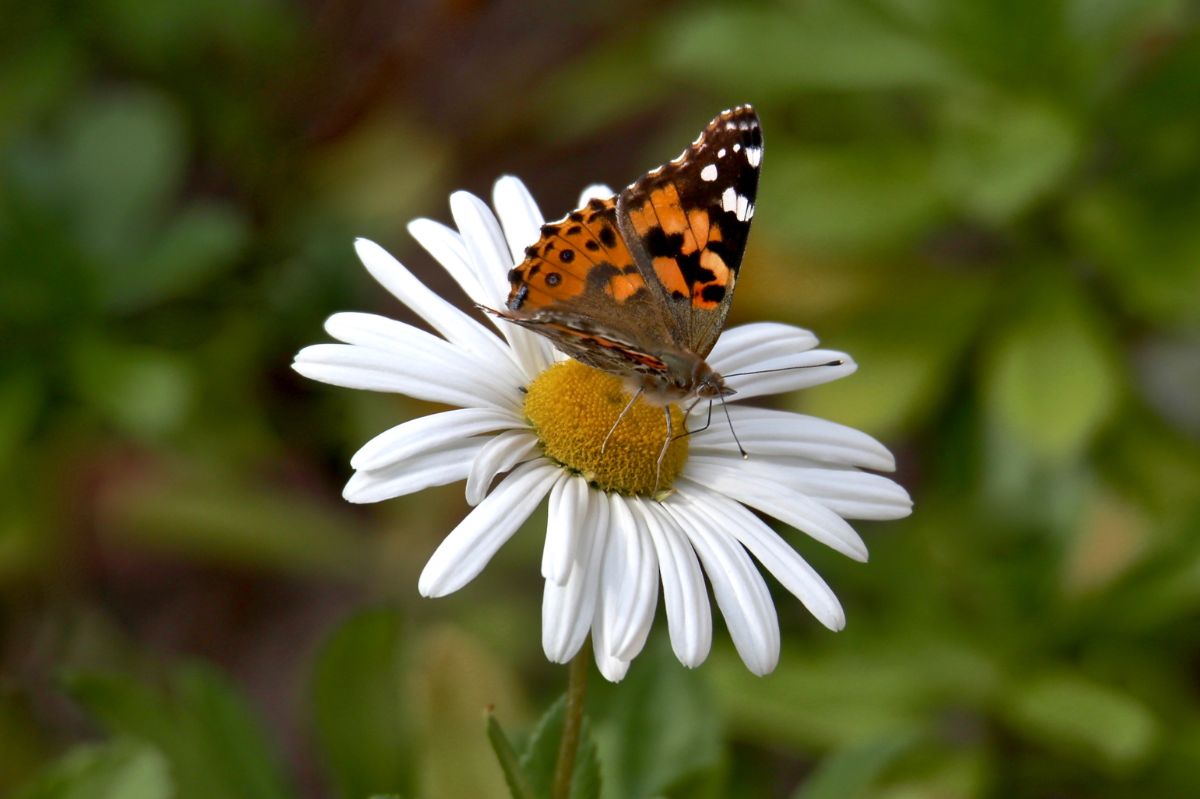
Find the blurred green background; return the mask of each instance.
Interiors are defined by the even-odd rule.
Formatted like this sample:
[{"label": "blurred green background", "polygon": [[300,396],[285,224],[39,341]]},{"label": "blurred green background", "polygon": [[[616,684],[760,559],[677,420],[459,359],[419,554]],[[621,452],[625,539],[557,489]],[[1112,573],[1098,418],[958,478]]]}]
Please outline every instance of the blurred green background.
[{"label": "blurred green background", "polygon": [[488,704],[519,738],[562,689],[566,670],[545,663],[539,645],[539,523],[535,518],[476,582],[446,601],[420,600],[415,575],[465,510],[460,485],[366,508],[339,499],[351,453],[372,434],[431,408],[415,402],[309,384],[289,371],[290,358],[335,310],[402,311],[355,261],[352,237],[376,238],[437,289],[453,292],[447,277],[403,232],[414,215],[448,220],[447,193],[464,187],[486,196],[500,173],[524,177],[549,217],[564,212],[587,182],[622,185],[678,151],[722,107],[753,101],[763,118],[767,148],[758,212],[733,322],[775,318],[807,327],[860,362],[855,377],[790,398],[793,407],[865,429],[893,446],[917,510],[906,522],[861,525],[873,554],[864,567],[791,535],[847,605],[848,629],[829,634],[774,584],[784,634],[782,664],[768,679],[742,668],[719,623],[710,661],[691,673],[670,658],[663,619],[623,685],[595,687],[590,705],[606,797],[1200,797],[1200,11],[1181,0],[805,0],[748,3],[278,2],[271,0],[6,2],[0,12],[0,795],[25,797],[490,797],[507,795],[481,720]]}]

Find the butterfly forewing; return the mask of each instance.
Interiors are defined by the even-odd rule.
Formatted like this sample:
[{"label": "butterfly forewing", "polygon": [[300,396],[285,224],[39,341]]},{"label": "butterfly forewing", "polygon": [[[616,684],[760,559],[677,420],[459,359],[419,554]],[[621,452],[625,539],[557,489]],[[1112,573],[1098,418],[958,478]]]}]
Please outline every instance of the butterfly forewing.
[{"label": "butterfly forewing", "polygon": [[720,334],[729,307],[753,216],[764,143],[758,118],[751,106],[740,106],[718,115],[678,158],[648,173],[617,196],[617,221],[648,284],[661,291],[659,300],[666,308],[674,345],[705,357]]}]

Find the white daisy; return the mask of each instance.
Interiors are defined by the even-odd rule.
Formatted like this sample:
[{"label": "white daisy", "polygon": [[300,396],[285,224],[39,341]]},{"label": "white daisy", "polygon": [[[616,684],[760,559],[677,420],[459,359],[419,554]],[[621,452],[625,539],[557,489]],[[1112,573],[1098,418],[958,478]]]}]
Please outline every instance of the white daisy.
[{"label": "white daisy", "polygon": [[[544,652],[554,663],[570,661],[591,633],[598,668],[610,681],[620,680],[646,641],[662,586],[672,650],[690,668],[705,660],[711,645],[711,616],[705,574],[740,657],[754,674],[770,673],[778,661],[780,642],[776,611],[756,559],[826,627],[838,631],[846,621],[840,603],[823,579],[752,508],[788,524],[855,560],[866,561],[867,547],[845,519],[893,519],[909,515],[912,503],[903,488],[886,478],[860,469],[893,470],[895,461],[885,447],[864,433],[813,417],[741,404],[755,397],[805,388],[851,374],[857,367],[846,354],[819,349],[811,332],[783,324],[759,323],[726,330],[707,359],[735,390],[728,413],[749,458],[743,460],[722,414],[714,413],[709,427],[673,443],[658,475],[656,466],[666,427],[660,409],[639,403],[617,428],[601,456],[600,445],[628,397],[617,378],[564,358],[545,338],[490,316],[500,336],[432,291],[378,245],[359,239],[356,252],[375,278],[437,333],[372,314],[338,312],[326,322],[326,331],[341,343],[311,345],[297,354],[293,368],[310,378],[341,386],[402,394],[458,408],[411,420],[377,435],[355,454],[344,497],[351,502],[374,502],[465,479],[470,512],[433,553],[419,580],[419,591],[428,598],[447,595],[469,583],[548,495],[549,511],[541,568],[545,581],[542,616]],[[538,237],[543,218],[522,182],[506,176],[494,185],[495,214],[476,196],[458,191],[449,200],[457,231],[425,218],[411,223],[408,231],[437,259],[476,304],[502,308],[508,289],[506,274]],[[612,192],[598,186],[586,189],[580,203]],[[689,419],[692,429],[703,425],[703,408]]]}]

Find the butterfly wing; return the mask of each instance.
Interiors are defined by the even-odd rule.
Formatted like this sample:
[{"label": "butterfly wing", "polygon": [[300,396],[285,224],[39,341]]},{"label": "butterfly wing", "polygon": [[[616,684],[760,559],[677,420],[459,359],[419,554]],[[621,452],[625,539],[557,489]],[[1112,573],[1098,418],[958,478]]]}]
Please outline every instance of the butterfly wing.
[{"label": "butterfly wing", "polygon": [[669,331],[665,317],[618,228],[615,196],[602,200],[596,199],[559,221],[542,226],[540,240],[526,250],[525,259],[509,272],[511,288],[502,317],[530,328],[550,338],[558,348],[584,363],[618,374],[659,373],[667,367],[647,352],[655,341],[668,341]]},{"label": "butterfly wing", "polygon": [[616,221],[645,282],[667,312],[670,340],[676,349],[686,349],[704,358],[710,352],[722,329],[729,308],[753,217],[763,148],[761,125],[753,108],[745,104],[718,115],[679,157],[645,175],[617,196]]}]

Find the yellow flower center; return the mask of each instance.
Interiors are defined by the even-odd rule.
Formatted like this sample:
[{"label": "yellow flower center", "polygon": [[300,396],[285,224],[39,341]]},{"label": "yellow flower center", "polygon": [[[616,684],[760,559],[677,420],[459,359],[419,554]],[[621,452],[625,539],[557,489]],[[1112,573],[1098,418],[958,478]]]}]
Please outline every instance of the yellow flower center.
[{"label": "yellow flower center", "polygon": [[[688,451],[687,438],[673,438],[659,463],[668,433],[663,409],[640,398],[616,425],[617,420],[631,396],[619,378],[572,360],[557,363],[539,375],[528,387],[524,410],[547,456],[568,469],[581,475],[598,488],[627,495],[655,496],[668,491],[685,464]],[[685,431],[682,410],[671,404],[672,436],[678,436]]]}]

